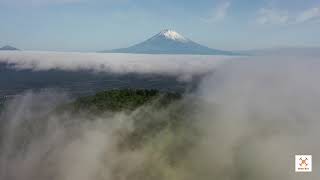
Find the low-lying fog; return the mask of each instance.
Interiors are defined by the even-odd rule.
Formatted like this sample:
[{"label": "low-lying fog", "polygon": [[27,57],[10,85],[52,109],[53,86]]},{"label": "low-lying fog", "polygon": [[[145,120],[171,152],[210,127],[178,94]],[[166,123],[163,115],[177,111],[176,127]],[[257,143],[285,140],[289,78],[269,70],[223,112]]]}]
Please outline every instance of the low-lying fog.
[{"label": "low-lying fog", "polygon": [[[0,62],[12,64],[12,68],[23,69],[44,70],[59,68],[66,70],[89,69],[97,71],[107,71],[124,74],[133,72],[145,74],[151,73],[172,75],[185,80],[196,74],[207,74],[195,91],[185,94],[183,101],[187,102],[194,97],[200,99],[197,112],[187,117],[200,135],[196,136],[187,129],[178,132],[164,131],[137,149],[130,151],[120,151],[116,148],[119,141],[118,131],[133,131],[132,120],[138,112],[152,111],[153,116],[166,118],[173,105],[161,111],[153,111],[151,105],[146,105],[133,112],[118,112],[106,115],[93,115],[93,120],[87,121],[87,114],[75,116],[71,113],[60,114],[52,112],[55,107],[68,101],[68,96],[60,92],[49,91],[34,93],[30,92],[16,98],[7,103],[0,117],[0,179],[7,180],[124,180],[132,179],[173,180],[213,180],[312,180],[319,179],[320,133],[319,129],[320,105],[320,57],[260,56],[244,57],[139,55],[104,54],[16,52],[0,53]],[[313,173],[299,173],[294,172],[294,154],[313,154]],[[182,148],[178,145],[184,138],[190,140],[192,145]],[[37,129],[38,125],[42,130],[33,134],[28,133],[28,129]],[[173,153],[180,158],[170,157]],[[40,121],[45,124],[45,127],[39,125]]]},{"label": "low-lying fog", "polygon": [[0,97],[13,96],[30,89],[35,90],[46,88],[54,88],[61,89],[76,96],[83,96],[92,94],[99,91],[115,88],[153,88],[162,90],[183,91],[183,89],[192,87],[198,82],[198,78],[211,71],[219,64],[229,57],[201,56],[165,55],[104,54],[98,53],[73,53],[51,52],[32,52],[20,51],[8,52],[0,52],[0,92]]},{"label": "low-lying fog", "polygon": [[209,72],[218,64],[223,60],[232,58],[227,56],[211,56],[189,55],[151,55],[129,54],[98,53],[73,53],[51,52],[38,52],[18,51],[12,52],[6,51],[8,52],[0,52],[0,62],[13,65],[12,68],[17,69],[31,69],[37,71],[57,69],[70,71],[85,70],[91,70],[97,72],[106,72],[120,74],[135,73],[146,74],[148,73],[166,75],[177,76],[183,80],[188,80],[193,75],[200,75]]}]

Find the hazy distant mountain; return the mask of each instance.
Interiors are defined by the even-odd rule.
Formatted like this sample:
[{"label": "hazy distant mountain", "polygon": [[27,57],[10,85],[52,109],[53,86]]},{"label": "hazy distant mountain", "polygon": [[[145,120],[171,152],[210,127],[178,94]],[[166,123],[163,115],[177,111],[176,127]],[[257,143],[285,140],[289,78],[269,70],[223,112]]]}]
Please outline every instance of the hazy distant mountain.
[{"label": "hazy distant mountain", "polygon": [[7,51],[9,51],[20,50],[14,47],[10,46],[6,45],[8,46],[4,46],[0,48],[0,50]]},{"label": "hazy distant mountain", "polygon": [[103,51],[101,52],[110,53],[126,53],[147,54],[188,54],[211,55],[236,55],[236,53],[221,50],[213,49],[207,47],[194,42],[187,38],[172,30],[164,30],[147,40],[141,43],[131,46],[132,47],[111,50]]},{"label": "hazy distant mountain", "polygon": [[315,57],[320,56],[320,47],[280,47],[276,48],[271,48],[259,49],[245,50],[241,51],[237,51],[238,53],[256,56],[313,56]]}]

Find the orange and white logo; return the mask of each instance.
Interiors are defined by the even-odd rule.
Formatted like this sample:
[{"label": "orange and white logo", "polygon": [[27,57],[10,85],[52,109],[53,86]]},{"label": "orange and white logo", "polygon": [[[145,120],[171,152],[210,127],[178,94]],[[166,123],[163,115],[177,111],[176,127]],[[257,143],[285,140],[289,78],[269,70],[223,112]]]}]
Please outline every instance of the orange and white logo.
[{"label": "orange and white logo", "polygon": [[298,172],[312,172],[312,155],[296,155],[295,158],[295,171]]}]

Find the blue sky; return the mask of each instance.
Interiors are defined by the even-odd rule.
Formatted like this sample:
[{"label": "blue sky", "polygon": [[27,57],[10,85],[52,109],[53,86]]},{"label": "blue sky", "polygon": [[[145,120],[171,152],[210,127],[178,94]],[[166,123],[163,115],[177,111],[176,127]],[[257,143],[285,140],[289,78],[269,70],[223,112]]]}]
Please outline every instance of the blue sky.
[{"label": "blue sky", "polygon": [[137,43],[148,38],[163,29],[173,29],[185,36],[195,41],[213,48],[230,50],[263,48],[287,46],[320,46],[320,0],[188,0],[65,0],[0,0],[0,46],[8,44],[27,50],[81,51],[94,51],[124,47]]}]

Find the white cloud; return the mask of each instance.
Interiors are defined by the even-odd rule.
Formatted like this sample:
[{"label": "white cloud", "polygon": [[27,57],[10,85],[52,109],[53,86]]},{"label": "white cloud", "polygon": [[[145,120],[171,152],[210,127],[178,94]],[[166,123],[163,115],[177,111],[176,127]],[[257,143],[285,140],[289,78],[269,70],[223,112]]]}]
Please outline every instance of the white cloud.
[{"label": "white cloud", "polygon": [[204,20],[207,22],[217,22],[222,20],[227,16],[228,10],[231,4],[230,2],[224,2],[218,5],[218,6],[214,8],[213,13],[209,17]]},{"label": "white cloud", "polygon": [[320,8],[318,7],[314,7],[316,8],[312,8],[304,11],[299,14],[296,19],[296,22],[305,22],[311,20],[319,19],[320,17]]},{"label": "white cloud", "polygon": [[316,7],[312,8],[293,13],[290,13],[286,10],[281,10],[270,8],[261,8],[258,12],[257,22],[260,24],[278,24],[276,25],[285,24],[297,24],[312,21],[319,20],[320,18],[320,9],[319,7]]},{"label": "white cloud", "polygon": [[259,10],[258,14],[257,22],[260,24],[284,24],[288,23],[289,19],[289,15],[287,11],[281,11],[274,9],[269,9],[263,8]]},{"label": "white cloud", "polygon": [[184,55],[151,55],[133,54],[91,53],[73,53],[51,52],[34,52],[23,51],[19,52],[0,52],[0,63],[11,64],[14,69],[30,69],[37,71],[56,69],[71,71],[82,70],[90,70],[98,72],[106,72],[118,74],[134,73],[145,74],[165,74],[171,76],[175,76],[182,80],[189,80],[194,76],[208,73],[214,70],[216,66],[228,59],[236,57],[220,56]]}]

